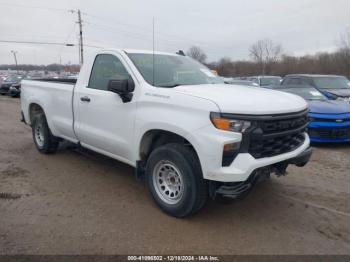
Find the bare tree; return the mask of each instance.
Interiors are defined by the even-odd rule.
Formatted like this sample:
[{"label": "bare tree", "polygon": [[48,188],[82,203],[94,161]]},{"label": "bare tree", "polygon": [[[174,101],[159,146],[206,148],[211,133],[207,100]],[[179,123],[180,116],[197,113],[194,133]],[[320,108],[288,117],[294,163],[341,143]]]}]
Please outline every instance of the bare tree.
[{"label": "bare tree", "polygon": [[206,59],[207,59],[207,55],[205,53],[200,47],[196,46],[192,46],[186,53],[187,55],[200,62],[201,63],[205,63]]},{"label": "bare tree", "polygon": [[340,42],[340,46],[337,57],[338,67],[340,67],[344,69],[342,70],[349,71],[350,65],[350,29],[347,29],[344,34],[341,35]]},{"label": "bare tree", "polygon": [[249,51],[250,55],[253,59],[256,62],[260,65],[262,74],[264,74],[268,73],[271,69],[271,65],[277,62],[281,56],[282,54],[282,46],[279,44],[275,44],[272,40],[268,39],[263,39],[265,40],[260,40],[258,41],[250,47]]},{"label": "bare tree", "polygon": [[341,49],[344,49],[350,51],[350,28],[348,28],[345,32],[345,33],[341,35]]}]

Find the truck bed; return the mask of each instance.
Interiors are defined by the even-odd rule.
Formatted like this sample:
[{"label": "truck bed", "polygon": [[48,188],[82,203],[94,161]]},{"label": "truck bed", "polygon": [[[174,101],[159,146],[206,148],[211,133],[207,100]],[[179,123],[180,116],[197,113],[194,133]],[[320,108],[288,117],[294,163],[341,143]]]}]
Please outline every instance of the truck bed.
[{"label": "truck bed", "polygon": [[35,101],[40,107],[44,109],[49,125],[53,134],[70,140],[75,137],[73,129],[73,112],[72,107],[74,84],[75,86],[76,79],[35,79],[31,80],[22,80],[21,100],[22,108],[26,121],[30,124],[29,107],[29,101]]}]

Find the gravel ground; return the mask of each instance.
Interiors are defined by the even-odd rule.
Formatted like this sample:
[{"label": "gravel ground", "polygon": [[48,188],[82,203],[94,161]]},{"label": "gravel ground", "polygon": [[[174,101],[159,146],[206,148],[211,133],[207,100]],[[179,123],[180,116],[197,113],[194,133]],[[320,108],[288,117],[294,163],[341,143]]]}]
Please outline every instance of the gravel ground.
[{"label": "gravel ground", "polygon": [[350,254],[350,144],[321,146],[315,148],[311,162],[304,168],[290,167],[288,177],[274,178],[261,184],[245,199],[224,204],[210,201],[200,213],[188,219],[176,219],[163,214],[153,203],[145,186],[135,179],[132,168],[119,162],[88,151],[77,149],[69,144],[63,145],[56,155],[42,155],[37,152],[32,141],[30,128],[19,122],[20,108],[18,99],[0,97],[0,254],[261,254]]}]

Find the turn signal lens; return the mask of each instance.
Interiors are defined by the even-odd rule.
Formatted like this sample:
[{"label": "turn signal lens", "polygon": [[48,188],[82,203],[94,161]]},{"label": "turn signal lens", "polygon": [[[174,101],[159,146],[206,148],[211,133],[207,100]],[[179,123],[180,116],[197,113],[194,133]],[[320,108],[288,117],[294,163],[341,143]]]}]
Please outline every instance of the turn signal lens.
[{"label": "turn signal lens", "polygon": [[230,131],[230,124],[231,124],[229,120],[228,119],[214,118],[213,117],[212,121],[215,127],[222,130]]},{"label": "turn signal lens", "polygon": [[251,126],[251,122],[250,121],[240,120],[230,119],[226,118],[222,118],[220,114],[218,113],[211,113],[210,117],[213,124],[216,128],[221,130],[230,131],[234,132],[243,133]]}]

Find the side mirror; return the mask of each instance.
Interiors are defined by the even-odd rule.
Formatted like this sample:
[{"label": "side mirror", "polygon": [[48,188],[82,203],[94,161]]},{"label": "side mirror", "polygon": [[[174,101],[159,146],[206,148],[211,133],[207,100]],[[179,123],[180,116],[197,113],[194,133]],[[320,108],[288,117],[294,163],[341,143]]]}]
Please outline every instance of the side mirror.
[{"label": "side mirror", "polygon": [[134,91],[135,87],[134,81],[133,81],[131,77],[127,78],[129,79],[113,79],[109,80],[108,86],[108,90],[112,92],[117,93],[122,99],[122,100],[124,103],[132,101],[131,100],[133,95],[132,92]]}]

